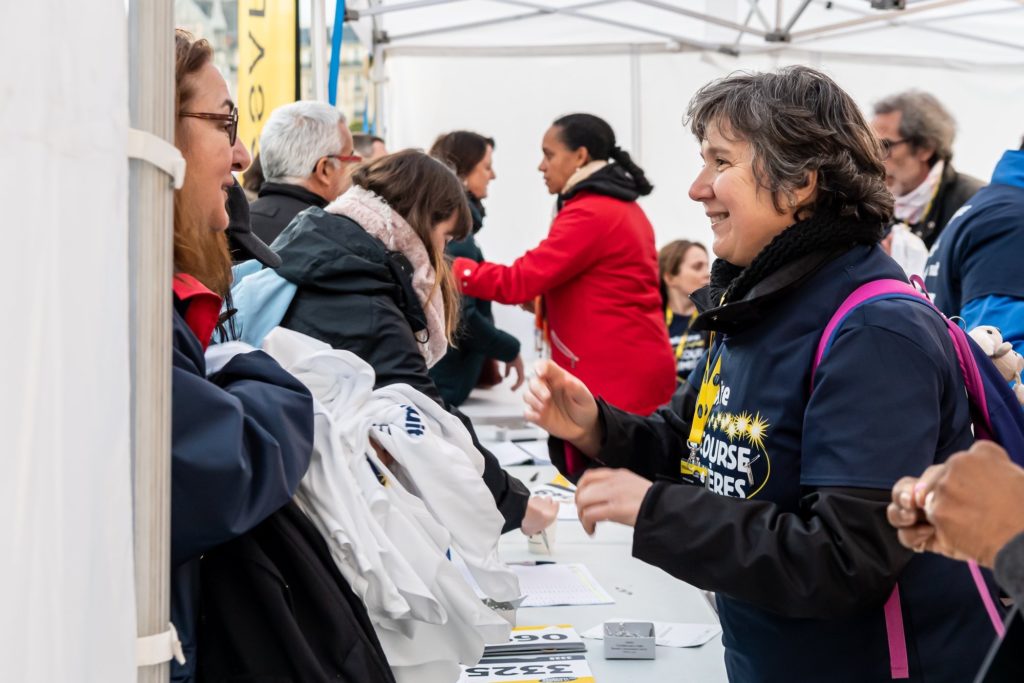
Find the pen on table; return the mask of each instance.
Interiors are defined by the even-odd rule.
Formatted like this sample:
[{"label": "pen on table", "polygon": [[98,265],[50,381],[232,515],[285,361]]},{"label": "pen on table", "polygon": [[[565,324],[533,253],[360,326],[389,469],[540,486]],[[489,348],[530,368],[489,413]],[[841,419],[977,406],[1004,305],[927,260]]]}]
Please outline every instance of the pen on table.
[{"label": "pen on table", "polygon": [[537,480],[539,476],[539,472],[540,471],[536,472],[531,476],[529,480],[531,483],[537,481]]},{"label": "pen on table", "polygon": [[508,565],[527,566],[553,565],[557,562],[550,560],[529,560],[527,561],[509,562]]}]

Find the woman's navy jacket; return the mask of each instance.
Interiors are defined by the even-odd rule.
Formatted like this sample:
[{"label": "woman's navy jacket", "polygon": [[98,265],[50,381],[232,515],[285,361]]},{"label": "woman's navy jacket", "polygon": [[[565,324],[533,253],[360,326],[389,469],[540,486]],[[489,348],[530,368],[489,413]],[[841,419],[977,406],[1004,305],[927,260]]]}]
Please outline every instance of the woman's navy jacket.
[{"label": "woman's navy jacket", "polygon": [[895,299],[861,305],[844,323],[810,385],[811,367],[822,330],[845,298],[862,283],[882,278],[905,279],[900,267],[876,246],[858,246],[837,254],[815,254],[791,262],[755,285],[744,299],[705,311],[708,299],[697,299],[704,325],[716,331],[711,366],[721,357],[718,398],[698,448],[700,463],[711,471],[707,487],[680,484],[680,471],[705,361],[701,362],[669,404],[645,418],[600,405],[606,440],[597,458],[606,464],[629,467],[657,481],[643,500],[634,534],[633,555],[692,584],[717,593],[727,668],[731,681],[889,681],[890,661],[883,606],[895,586],[899,586],[911,681],[952,682],[973,680],[994,633],[965,564],[931,554],[917,555],[901,546],[884,516],[893,483],[970,446],[973,440],[965,390],[944,320],[925,306]]},{"label": "woman's navy jacket", "polygon": [[290,500],[309,465],[313,440],[312,396],[301,383],[260,350],[235,356],[219,371],[207,377],[203,346],[186,322],[187,309],[197,298],[181,299],[176,295],[173,317],[171,545],[171,618],[181,639],[187,661],[184,667],[172,663],[172,681],[193,681],[195,669],[195,620],[198,613],[200,555],[216,546],[246,533]]}]

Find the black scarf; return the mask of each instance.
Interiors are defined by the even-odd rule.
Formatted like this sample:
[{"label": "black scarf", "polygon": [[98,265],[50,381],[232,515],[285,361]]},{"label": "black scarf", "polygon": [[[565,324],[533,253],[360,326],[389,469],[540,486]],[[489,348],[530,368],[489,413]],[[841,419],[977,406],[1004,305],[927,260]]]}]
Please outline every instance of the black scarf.
[{"label": "black scarf", "polygon": [[878,243],[882,236],[883,226],[880,221],[865,221],[855,216],[842,216],[825,211],[795,223],[778,235],[759,253],[748,267],[744,268],[718,258],[714,263],[711,272],[709,290],[711,300],[716,307],[724,298],[725,304],[742,300],[753,287],[765,278],[791,262],[816,252],[840,252],[859,244],[869,245]]}]

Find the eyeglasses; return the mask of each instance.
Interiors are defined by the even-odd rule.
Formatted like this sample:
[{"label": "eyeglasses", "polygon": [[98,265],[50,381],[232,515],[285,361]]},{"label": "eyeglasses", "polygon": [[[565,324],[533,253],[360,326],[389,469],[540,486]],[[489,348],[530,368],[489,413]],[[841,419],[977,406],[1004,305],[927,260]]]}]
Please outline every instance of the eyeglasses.
[{"label": "eyeglasses", "polygon": [[[350,155],[330,154],[320,158],[333,158],[338,160],[343,163],[358,163],[363,161],[363,157],[356,155]],[[314,165],[313,171],[316,172],[316,165]]]},{"label": "eyeglasses", "polygon": [[883,160],[888,159],[891,154],[893,148],[901,144],[909,142],[908,139],[891,140],[883,138],[879,140],[881,147]]},{"label": "eyeglasses", "polygon": [[237,107],[234,107],[230,114],[207,113],[197,112],[182,112],[178,115],[182,117],[188,117],[208,120],[223,121],[230,123],[225,129],[229,137],[230,144],[233,148],[237,138],[238,122],[239,115]]}]

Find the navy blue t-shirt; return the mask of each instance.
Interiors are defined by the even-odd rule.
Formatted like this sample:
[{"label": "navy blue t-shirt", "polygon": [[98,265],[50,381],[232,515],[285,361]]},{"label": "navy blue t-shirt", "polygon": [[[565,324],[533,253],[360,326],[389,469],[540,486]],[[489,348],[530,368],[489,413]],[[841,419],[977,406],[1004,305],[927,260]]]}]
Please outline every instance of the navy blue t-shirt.
[{"label": "navy blue t-shirt", "polygon": [[925,270],[925,283],[937,306],[948,316],[960,315],[964,305],[973,300],[991,296],[1005,296],[1024,299],[1024,151],[1007,151],[993,173],[992,184],[980,190],[960,208],[947,225],[933,246]]},{"label": "navy blue t-shirt", "polygon": [[[889,490],[900,477],[916,474],[972,443],[968,408],[954,352],[942,319],[923,305],[889,299],[864,305],[848,317],[818,369],[812,392],[809,380],[815,351],[825,325],[849,293],[862,283],[881,278],[905,279],[899,266],[876,247],[858,247],[830,263],[770,311],[768,321],[715,341],[711,369],[721,360],[718,397],[707,423],[700,450],[701,464],[709,469],[708,489],[724,496],[772,501],[784,512],[799,513],[801,498],[814,488],[841,487]],[[730,681],[877,681],[889,679],[889,660],[882,604],[866,605],[863,613],[851,617],[822,620],[785,617],[721,593],[717,594]],[[965,565],[933,555],[915,556],[899,577],[912,677],[911,681],[969,681],[980,665],[993,632]],[[701,386],[704,360],[688,381],[694,388]]]},{"label": "navy blue t-shirt", "polygon": [[685,381],[697,366],[698,361],[703,357],[706,345],[702,332],[690,330],[692,320],[691,316],[679,315],[673,315],[668,327],[669,340],[676,358],[676,368],[677,376],[680,381]]}]

